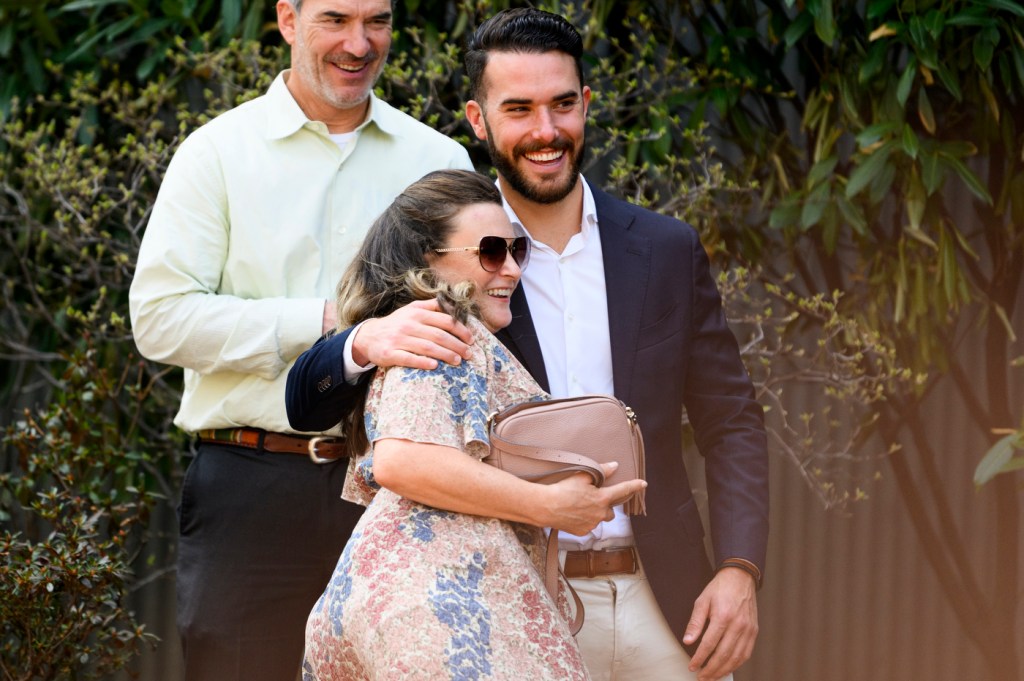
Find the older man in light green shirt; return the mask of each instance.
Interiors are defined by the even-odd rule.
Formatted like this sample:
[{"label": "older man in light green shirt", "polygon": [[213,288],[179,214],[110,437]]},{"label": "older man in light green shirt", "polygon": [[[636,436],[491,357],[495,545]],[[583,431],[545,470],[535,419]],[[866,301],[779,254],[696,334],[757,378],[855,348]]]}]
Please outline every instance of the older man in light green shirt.
[{"label": "older man in light green shirt", "polygon": [[[371,92],[391,46],[390,0],[278,0],[278,26],[292,49],[292,69],[279,75],[265,95],[234,108],[191,134],[179,147],[169,167],[145,234],[130,294],[130,310],[137,346],[146,357],[185,368],[185,388],[175,425],[201,438],[182,490],[178,574],[178,623],[184,649],[187,679],[295,679],[300,664],[306,616],[324,586],[361,510],[339,498],[346,468],[343,445],[332,441],[314,446],[320,465],[309,456],[309,438],[289,428],[283,397],[288,369],[298,355],[335,324],[334,287],[374,219],[405,187],[433,169],[472,167],[463,147],[374,97]],[[354,336],[358,362],[403,350],[444,360],[466,351],[434,326],[451,326],[450,316],[420,306],[390,320],[377,320]]]},{"label": "older man in light green shirt", "polygon": [[368,118],[351,133],[332,136],[323,122],[309,121],[286,87],[289,71],[278,76],[265,95],[240,106],[197,130],[180,146],[169,167],[147,229],[131,291],[131,313],[138,346],[147,357],[186,368],[185,392],[175,424],[189,432],[254,425],[272,432],[292,432],[284,411],[284,388],[288,365],[322,335],[325,306],[329,309],[340,274],[355,255],[370,224],[400,191],[426,173],[441,168],[472,168],[463,147],[371,96]]}]

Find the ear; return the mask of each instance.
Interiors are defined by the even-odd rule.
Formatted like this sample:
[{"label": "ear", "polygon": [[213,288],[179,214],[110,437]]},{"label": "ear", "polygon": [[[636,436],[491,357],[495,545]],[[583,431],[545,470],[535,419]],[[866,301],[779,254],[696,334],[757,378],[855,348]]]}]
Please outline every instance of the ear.
[{"label": "ear", "polygon": [[586,117],[591,99],[591,90],[588,86],[584,86],[582,90],[583,109],[584,119]]},{"label": "ear", "polygon": [[296,32],[297,15],[294,6],[287,0],[278,0],[276,4],[277,19],[279,31],[286,42],[290,45],[294,44]]},{"label": "ear", "polygon": [[484,120],[483,106],[475,100],[470,100],[466,102],[465,109],[466,117],[478,139],[483,140],[487,139],[487,132]]}]

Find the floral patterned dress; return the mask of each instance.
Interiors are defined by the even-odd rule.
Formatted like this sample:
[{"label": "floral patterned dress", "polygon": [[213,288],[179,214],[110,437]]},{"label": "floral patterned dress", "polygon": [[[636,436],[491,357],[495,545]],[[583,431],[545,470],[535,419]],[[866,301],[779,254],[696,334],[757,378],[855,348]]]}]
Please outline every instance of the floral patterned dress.
[{"label": "floral patterned dress", "polygon": [[[344,497],[369,505],[346,546],[328,586],[308,617],[303,681],[499,680],[568,681],[588,679],[579,650],[566,625],[571,613],[563,593],[555,604],[541,581],[547,541],[541,528],[491,518],[448,512],[415,503],[373,483],[372,455],[352,464]],[[378,371],[367,396],[366,427],[369,440],[396,438],[454,447],[480,460],[488,451],[486,418],[490,412],[513,402],[544,397],[528,373],[477,320],[470,321],[475,341],[470,359],[455,367],[442,363],[433,372],[402,368]]]}]

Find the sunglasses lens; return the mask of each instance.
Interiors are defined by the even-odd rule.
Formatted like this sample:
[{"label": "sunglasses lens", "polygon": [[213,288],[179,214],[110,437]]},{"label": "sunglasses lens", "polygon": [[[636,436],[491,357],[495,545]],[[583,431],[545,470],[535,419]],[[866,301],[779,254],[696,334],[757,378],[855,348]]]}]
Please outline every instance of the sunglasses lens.
[{"label": "sunglasses lens", "polygon": [[481,239],[479,246],[479,257],[481,265],[487,272],[497,272],[504,264],[507,256],[510,252],[514,260],[520,268],[525,267],[529,259],[530,243],[528,237],[516,237],[510,246],[505,238],[496,236],[486,236]]},{"label": "sunglasses lens", "polygon": [[499,270],[504,263],[507,253],[507,244],[504,238],[494,236],[486,236],[481,239],[479,246],[479,256],[482,267],[489,272],[495,272]]},{"label": "sunglasses lens", "polygon": [[529,261],[531,244],[528,238],[523,235],[514,239],[512,244],[511,251],[514,260],[520,268],[525,268]]}]

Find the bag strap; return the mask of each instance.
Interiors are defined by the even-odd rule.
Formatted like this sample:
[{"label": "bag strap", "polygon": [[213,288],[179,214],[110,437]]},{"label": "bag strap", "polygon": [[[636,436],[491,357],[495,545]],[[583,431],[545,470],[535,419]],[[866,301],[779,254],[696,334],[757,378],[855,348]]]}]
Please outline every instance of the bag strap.
[{"label": "bag strap", "polygon": [[563,473],[582,472],[589,474],[597,487],[603,485],[605,477],[599,464],[594,460],[585,456],[562,450],[520,444],[509,441],[498,435],[492,423],[489,435],[492,446],[498,442],[501,450],[510,454],[526,458],[543,460],[555,463],[565,464],[563,468],[546,472],[535,476],[520,476],[524,479],[539,478],[544,478]]},{"label": "bag strap", "polygon": [[554,602],[557,604],[559,578],[560,574],[575,604],[575,615],[573,621],[568,625],[571,634],[575,637],[582,627],[584,619],[584,607],[580,598],[568,579],[564,575],[560,566],[558,556],[559,551],[558,544],[558,529],[550,528],[548,539],[544,579],[545,585]]}]

